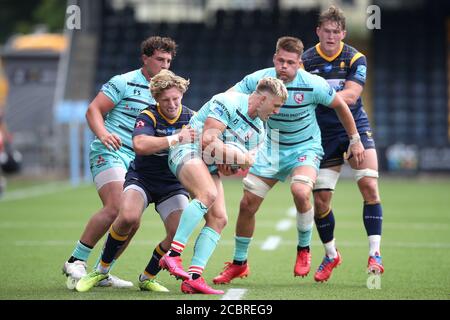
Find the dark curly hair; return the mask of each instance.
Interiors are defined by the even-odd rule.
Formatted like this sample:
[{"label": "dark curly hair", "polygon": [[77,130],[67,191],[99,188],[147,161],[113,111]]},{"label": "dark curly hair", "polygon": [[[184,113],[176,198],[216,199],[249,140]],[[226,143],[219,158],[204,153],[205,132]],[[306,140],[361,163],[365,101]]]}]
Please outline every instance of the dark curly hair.
[{"label": "dark curly hair", "polygon": [[152,56],[155,50],[158,50],[166,52],[171,54],[173,59],[176,55],[176,53],[177,45],[174,40],[168,37],[153,36],[148,38],[141,43],[141,54],[148,56]]}]

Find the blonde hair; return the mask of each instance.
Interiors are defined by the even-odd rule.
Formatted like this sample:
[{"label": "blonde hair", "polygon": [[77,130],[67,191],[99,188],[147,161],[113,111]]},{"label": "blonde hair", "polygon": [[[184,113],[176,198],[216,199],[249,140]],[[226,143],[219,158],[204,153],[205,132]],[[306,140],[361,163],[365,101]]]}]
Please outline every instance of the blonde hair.
[{"label": "blonde hair", "polygon": [[283,82],[280,80],[276,78],[272,77],[266,77],[259,80],[256,90],[258,93],[263,92],[267,92],[271,94],[279,97],[283,99],[283,103],[287,100],[288,94],[288,92]]},{"label": "blonde hair", "polygon": [[163,91],[174,87],[184,94],[187,91],[190,81],[176,75],[172,72],[168,70],[163,69],[156,75],[151,79],[150,84],[150,90],[152,95],[156,100],[160,96]]}]

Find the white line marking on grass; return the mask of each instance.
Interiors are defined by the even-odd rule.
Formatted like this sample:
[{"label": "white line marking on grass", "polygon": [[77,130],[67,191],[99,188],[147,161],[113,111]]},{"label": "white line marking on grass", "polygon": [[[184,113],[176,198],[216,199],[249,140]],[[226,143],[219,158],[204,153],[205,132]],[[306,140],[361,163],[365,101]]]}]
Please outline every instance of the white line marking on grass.
[{"label": "white line marking on grass", "polygon": [[59,221],[55,222],[25,222],[19,221],[21,222],[13,221],[15,222],[8,221],[0,222],[0,229],[57,229],[63,229],[78,228],[83,227],[83,222],[79,221],[71,221],[63,222]]},{"label": "white line marking on grass", "polygon": [[240,300],[247,291],[247,289],[235,289],[234,288],[227,290],[227,291],[223,296],[221,299],[222,300]]},{"label": "white line marking on grass", "polygon": [[262,243],[261,248],[263,250],[274,250],[277,248],[281,241],[281,237],[277,236],[270,236]]},{"label": "white line marking on grass", "polygon": [[288,212],[286,212],[289,217],[291,217],[295,218],[297,214],[297,210],[295,206],[291,207],[286,211]]},{"label": "white line marking on grass", "polygon": [[[19,240],[14,242],[14,245],[17,246],[31,247],[38,246],[71,246],[75,245],[77,241],[71,240],[41,240],[43,241],[35,240]],[[134,240],[133,238],[133,243],[134,245],[145,246],[152,246],[157,243],[161,241],[162,240],[154,240],[156,241],[150,240]]]},{"label": "white line marking on grass", "polygon": [[76,188],[70,184],[66,182],[62,183],[51,183],[43,185],[39,185],[31,187],[6,192],[4,197],[0,201],[1,202],[5,202],[26,199],[59,192],[70,190]]},{"label": "white line marking on grass", "polygon": [[284,219],[282,220],[281,220],[277,223],[276,228],[277,231],[287,231],[292,226],[293,222],[291,219]]},{"label": "white line marking on grass", "polygon": [[42,241],[34,240],[18,240],[20,241],[15,241],[14,244],[16,246],[32,246],[30,247],[37,246],[60,246],[73,245],[77,242],[76,241],[66,240],[46,240]]}]

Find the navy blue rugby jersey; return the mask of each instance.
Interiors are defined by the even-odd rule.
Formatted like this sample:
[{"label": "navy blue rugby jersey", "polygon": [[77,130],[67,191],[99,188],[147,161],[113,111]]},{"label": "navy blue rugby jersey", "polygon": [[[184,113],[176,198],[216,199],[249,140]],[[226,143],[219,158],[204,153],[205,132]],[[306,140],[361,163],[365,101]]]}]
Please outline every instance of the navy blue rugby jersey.
[{"label": "navy blue rugby jersey", "polygon": [[[165,117],[160,110],[158,104],[154,105],[151,105],[140,113],[136,119],[135,126],[133,133],[133,137],[143,134],[158,137],[163,137],[172,135],[176,133],[189,123],[189,121],[195,112],[183,105],[176,118],[171,120]],[[130,165],[131,168],[143,175],[148,179],[153,180],[162,180],[178,182],[177,178],[173,175],[168,166],[168,149],[165,149],[151,155],[136,155],[135,159]]]},{"label": "navy blue rugby jersey", "polygon": [[[340,49],[335,55],[330,57],[323,53],[319,44],[305,51],[302,56],[304,70],[323,77],[337,92],[343,90],[346,81],[353,81],[364,87],[366,80],[366,71],[367,69],[365,56],[354,48],[342,42],[341,41]],[[316,117],[322,133],[322,137],[345,134],[345,130],[337,117],[336,111],[326,106],[320,105],[316,109]],[[361,97],[360,96],[355,105],[349,105],[359,132],[364,132],[371,129],[370,127],[367,115],[364,109]]]}]

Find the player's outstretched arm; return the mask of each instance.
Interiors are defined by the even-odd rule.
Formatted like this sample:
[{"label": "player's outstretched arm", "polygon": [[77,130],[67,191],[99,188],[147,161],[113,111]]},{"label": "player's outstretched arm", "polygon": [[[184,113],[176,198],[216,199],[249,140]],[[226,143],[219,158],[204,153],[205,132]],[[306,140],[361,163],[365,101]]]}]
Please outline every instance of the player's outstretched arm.
[{"label": "player's outstretched arm", "polygon": [[336,112],[339,119],[346,131],[349,137],[350,142],[346,157],[348,159],[352,154],[355,158],[358,166],[364,159],[364,148],[361,142],[356,126],[353,116],[347,104],[340,96],[336,94],[330,106],[331,108],[335,109]]},{"label": "player's outstretched arm", "polygon": [[89,126],[93,132],[106,147],[110,150],[118,150],[121,146],[121,141],[120,137],[115,134],[108,132],[104,125],[104,117],[108,112],[114,108],[114,104],[104,93],[100,92],[90,104],[86,113],[86,118]]},{"label": "player's outstretched arm", "polygon": [[336,93],[350,106],[355,105],[357,101],[361,95],[363,90],[363,86],[353,81],[347,80],[343,89],[344,90],[342,90]]},{"label": "player's outstretched arm", "polygon": [[174,135],[163,137],[157,137],[149,135],[143,134],[136,135],[133,139],[133,149],[137,155],[150,155],[174,146],[180,143],[189,143],[194,141],[196,134],[195,130],[189,127],[184,127],[179,133]]}]

